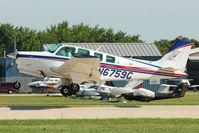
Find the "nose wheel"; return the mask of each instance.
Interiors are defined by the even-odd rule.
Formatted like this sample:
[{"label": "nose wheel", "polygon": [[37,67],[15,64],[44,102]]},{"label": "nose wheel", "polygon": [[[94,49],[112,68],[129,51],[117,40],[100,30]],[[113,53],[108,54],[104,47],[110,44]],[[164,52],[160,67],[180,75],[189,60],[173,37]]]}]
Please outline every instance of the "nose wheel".
[{"label": "nose wheel", "polygon": [[19,89],[21,86],[22,85],[18,82],[14,82],[13,85],[13,86],[15,89]]},{"label": "nose wheel", "polygon": [[76,94],[76,92],[78,92],[80,88],[81,87],[77,84],[74,83],[68,86],[62,86],[61,90],[60,91],[61,94],[66,97],[69,96],[74,95],[72,94]]}]

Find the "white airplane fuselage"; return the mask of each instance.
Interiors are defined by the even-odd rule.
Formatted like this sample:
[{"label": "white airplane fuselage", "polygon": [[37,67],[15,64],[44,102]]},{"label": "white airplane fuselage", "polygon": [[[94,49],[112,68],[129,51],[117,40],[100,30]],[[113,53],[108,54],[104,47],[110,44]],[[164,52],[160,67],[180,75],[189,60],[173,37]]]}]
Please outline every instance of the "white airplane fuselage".
[{"label": "white airplane fuselage", "polygon": [[[88,55],[93,56],[95,52],[99,53],[103,55],[103,57],[100,63],[100,68],[98,69],[101,75],[101,79],[102,81],[111,80],[123,80],[142,79],[152,79],[173,78],[185,76],[187,75],[183,73],[176,73],[162,72],[158,72],[158,70],[165,66],[160,66],[153,62],[135,59],[126,58],[112,55],[92,50],[89,50],[90,54]],[[18,52],[18,57],[16,61],[18,68],[20,72],[21,73],[38,76],[44,76],[41,74],[43,74],[48,77],[50,76],[54,77],[58,77],[62,78],[62,75],[52,71],[52,67],[59,67],[68,61],[71,57],[60,56],[55,54],[63,47],[65,47],[68,45],[62,45],[53,53],[45,51],[41,52]],[[114,63],[107,61],[106,57],[110,56],[109,57],[114,57]],[[75,53],[77,53],[78,49],[82,49],[83,48],[75,47],[76,49]],[[70,47],[72,46],[67,46]]]},{"label": "white airplane fuselage", "polygon": [[101,83],[101,81],[121,80],[125,80],[129,81],[134,80],[157,79],[182,78],[187,76],[184,72],[189,55],[191,47],[193,43],[182,39],[178,39],[168,52],[158,61],[148,61],[122,57],[100,52],[100,51],[91,50],[84,48],[68,45],[56,44],[42,52],[24,52],[10,53],[8,56],[11,58],[15,59],[20,73],[42,77],[56,77],[61,78],[62,86],[61,93],[65,96],[69,96],[73,94],[79,90],[79,84],[83,82],[97,83]]}]

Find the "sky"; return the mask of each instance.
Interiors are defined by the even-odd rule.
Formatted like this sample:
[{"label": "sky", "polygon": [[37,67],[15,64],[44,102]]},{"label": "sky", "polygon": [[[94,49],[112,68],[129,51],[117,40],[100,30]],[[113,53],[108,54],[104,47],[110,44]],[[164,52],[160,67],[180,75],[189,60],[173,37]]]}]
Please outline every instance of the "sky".
[{"label": "sky", "polygon": [[93,27],[97,25],[104,28],[113,28],[115,32],[121,31],[126,32],[127,35],[140,35],[142,40],[146,42],[154,42],[155,40],[166,39],[172,40],[178,36],[182,36],[199,40],[199,0],[0,0],[0,23],[9,23],[15,26],[22,26],[32,28],[30,29],[42,30],[48,27],[48,26],[57,24],[63,21],[68,21],[70,26],[77,24],[83,23]]}]

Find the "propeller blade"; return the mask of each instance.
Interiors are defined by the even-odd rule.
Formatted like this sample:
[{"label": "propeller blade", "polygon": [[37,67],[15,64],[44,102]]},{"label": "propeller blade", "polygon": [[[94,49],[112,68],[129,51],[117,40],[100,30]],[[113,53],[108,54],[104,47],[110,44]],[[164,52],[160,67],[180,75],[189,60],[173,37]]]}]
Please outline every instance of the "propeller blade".
[{"label": "propeller blade", "polygon": [[7,56],[10,58],[15,59],[13,60],[17,59],[17,52],[12,52],[14,53],[9,53]]}]

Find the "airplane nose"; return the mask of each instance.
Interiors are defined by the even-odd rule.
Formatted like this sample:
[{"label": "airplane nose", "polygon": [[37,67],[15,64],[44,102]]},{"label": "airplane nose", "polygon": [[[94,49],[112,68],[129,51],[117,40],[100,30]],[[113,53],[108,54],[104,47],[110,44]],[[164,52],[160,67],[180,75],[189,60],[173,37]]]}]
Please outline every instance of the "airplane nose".
[{"label": "airplane nose", "polygon": [[12,52],[14,53],[10,53],[7,55],[9,58],[16,59],[18,58],[18,53],[16,52]]}]

